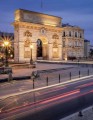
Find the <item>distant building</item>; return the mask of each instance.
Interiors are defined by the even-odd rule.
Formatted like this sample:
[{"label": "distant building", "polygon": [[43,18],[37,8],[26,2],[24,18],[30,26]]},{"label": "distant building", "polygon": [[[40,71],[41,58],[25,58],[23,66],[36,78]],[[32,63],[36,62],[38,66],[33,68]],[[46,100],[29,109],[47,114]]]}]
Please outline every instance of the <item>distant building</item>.
[{"label": "distant building", "polygon": [[93,51],[93,45],[90,45],[90,49],[92,49]]},{"label": "distant building", "polygon": [[90,45],[90,53],[89,54],[92,59],[93,57],[93,45]]},{"label": "distant building", "polygon": [[84,57],[89,57],[90,53],[90,41],[88,40],[84,40]]},{"label": "distant building", "polygon": [[79,27],[70,25],[68,24],[63,24],[62,27],[62,34],[63,48],[63,52],[62,50],[63,54],[63,59],[67,60],[68,59],[75,58],[79,58],[84,56],[84,30]]}]

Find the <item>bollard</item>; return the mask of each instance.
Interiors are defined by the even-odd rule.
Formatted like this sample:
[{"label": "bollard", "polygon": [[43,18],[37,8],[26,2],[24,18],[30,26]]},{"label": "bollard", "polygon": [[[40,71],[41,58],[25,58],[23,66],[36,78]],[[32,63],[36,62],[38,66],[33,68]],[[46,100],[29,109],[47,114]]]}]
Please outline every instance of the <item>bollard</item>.
[{"label": "bollard", "polygon": [[60,82],[60,73],[59,75],[59,84]]},{"label": "bollard", "polygon": [[88,70],[88,77],[89,75],[89,68]]},{"label": "bollard", "polygon": [[80,117],[84,116],[83,115],[81,110],[78,115]]},{"label": "bollard", "polygon": [[12,74],[13,73],[9,72],[8,77],[8,82],[12,81]]},{"label": "bollard", "polygon": [[46,79],[46,86],[48,86],[48,76]]},{"label": "bollard", "polygon": [[34,77],[33,79],[33,90],[34,88]]},{"label": "bollard", "polygon": [[70,81],[71,79],[71,71],[70,73]]},{"label": "bollard", "polygon": [[80,77],[80,70],[79,72],[79,79]]}]

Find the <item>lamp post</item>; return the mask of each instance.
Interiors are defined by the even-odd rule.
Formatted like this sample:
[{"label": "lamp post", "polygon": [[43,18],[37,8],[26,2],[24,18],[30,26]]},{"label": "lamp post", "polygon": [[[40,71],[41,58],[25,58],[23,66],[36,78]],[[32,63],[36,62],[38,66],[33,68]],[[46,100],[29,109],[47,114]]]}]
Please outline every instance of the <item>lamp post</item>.
[{"label": "lamp post", "polygon": [[32,56],[32,52],[33,46],[31,43],[30,47],[31,53],[30,64],[33,64]]},{"label": "lamp post", "polygon": [[9,41],[5,40],[3,43],[3,45],[5,48],[5,67],[8,67],[8,53]]}]

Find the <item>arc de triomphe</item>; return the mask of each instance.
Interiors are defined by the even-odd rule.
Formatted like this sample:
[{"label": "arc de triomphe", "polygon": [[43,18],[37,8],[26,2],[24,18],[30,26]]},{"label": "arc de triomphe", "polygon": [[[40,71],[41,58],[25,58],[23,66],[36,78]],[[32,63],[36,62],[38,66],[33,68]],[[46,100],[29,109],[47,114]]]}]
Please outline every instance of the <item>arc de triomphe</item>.
[{"label": "arc de triomphe", "polygon": [[[29,62],[29,61],[32,55],[33,62],[34,61],[38,60],[36,59],[51,60],[62,60],[62,26],[61,28],[62,22],[61,24],[62,19],[60,17],[52,16],[45,14],[29,11],[27,10],[19,9],[15,11],[15,20],[13,24],[14,28],[14,58],[16,62],[23,62],[21,61]],[[32,50],[32,54],[31,51],[30,45],[34,46],[33,47]]]}]

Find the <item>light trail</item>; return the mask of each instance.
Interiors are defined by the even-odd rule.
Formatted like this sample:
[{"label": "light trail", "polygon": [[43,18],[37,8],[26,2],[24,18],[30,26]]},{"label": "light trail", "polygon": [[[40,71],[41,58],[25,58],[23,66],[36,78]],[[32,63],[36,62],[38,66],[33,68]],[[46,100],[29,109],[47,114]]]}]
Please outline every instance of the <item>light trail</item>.
[{"label": "light trail", "polygon": [[80,91],[79,89],[75,90],[74,90],[61,95],[52,97],[42,102],[43,104],[46,103],[56,100],[66,97],[71,96],[69,95],[73,95],[81,92]]},{"label": "light trail", "polygon": [[[70,94],[70,92],[68,93],[68,92],[64,94],[61,94],[62,96],[59,95],[58,96],[51,97],[47,99],[44,99],[36,102],[37,102],[33,103],[30,102],[27,104],[24,105],[24,104],[15,108],[9,109],[9,111],[7,110],[2,112],[10,112],[11,110],[24,109],[24,108],[29,106],[29,107],[32,107],[32,106],[39,104],[39,105],[44,105],[45,102],[46,104],[50,102],[54,102],[55,101],[55,103],[57,103],[58,104],[58,102],[56,100],[61,99],[61,102],[65,102],[71,99],[74,99],[78,97],[82,96],[87,94],[93,92],[93,90],[90,91],[76,96],[70,96],[71,94],[74,95],[77,94],[77,92],[75,94],[73,93]],[[86,86],[91,84],[93,84],[93,82],[89,83],[89,84],[84,84],[84,86]],[[70,96],[70,98],[65,98],[65,97],[69,97]],[[62,99],[61,98],[65,98],[65,100]],[[80,93],[80,89],[76,89],[79,90]],[[82,84],[81,86],[83,86]],[[78,87],[80,87],[79,85]],[[66,94],[68,94],[67,96]],[[64,97],[62,97],[63,95]],[[57,97],[57,99],[55,97]],[[79,81],[78,81],[79,82]],[[63,85],[62,85],[63,86]],[[59,87],[59,86],[58,86]],[[55,91],[55,90],[54,90]],[[73,91],[72,92],[73,92]],[[75,92],[75,91],[74,91]],[[46,92],[47,93],[47,92]],[[61,98],[60,98],[61,97]],[[51,100],[52,99],[52,100]],[[47,101],[47,102],[46,102]]]},{"label": "light trail", "polygon": [[[52,101],[44,102],[44,101],[40,101],[32,104],[31,102],[30,104],[24,106],[20,106],[14,109],[11,109],[10,111],[5,111],[0,114],[4,113],[4,114],[6,114],[6,112],[7,112],[7,115],[8,113],[15,114],[17,111],[19,114],[21,114],[19,111],[24,110],[25,112],[22,112],[22,114],[26,114],[27,112],[31,112],[31,111],[34,112],[34,109],[35,109],[34,106],[36,105],[37,106],[36,108],[36,110],[45,109],[45,107],[47,108],[47,107],[49,107],[50,105],[53,105],[55,103],[55,104],[58,104],[58,103],[63,103],[67,101],[72,100],[72,99],[75,99],[79,97],[89,94],[89,93],[93,93],[93,90],[86,92],[86,93],[83,93],[78,95],[77,93],[79,92],[77,88],[77,91],[74,91],[74,93],[72,92],[72,95],[77,94],[76,96],[70,96],[70,95],[67,95],[71,97],[65,99],[65,100],[63,100],[62,99],[59,102],[58,99],[55,100],[52,99]],[[49,105],[49,103],[51,103],[52,102],[52,104]],[[4,115],[6,118],[7,116]],[[41,107],[40,105],[42,105]],[[28,109],[27,111],[26,109]],[[30,110],[32,110],[30,111]],[[69,94],[69,93],[68,93]],[[65,95],[65,94],[64,94]],[[59,99],[60,99],[60,98]],[[55,102],[54,101],[55,101]],[[53,103],[54,102],[54,103]],[[38,105],[38,106],[37,106]],[[26,110],[26,111],[25,110]]]},{"label": "light trail", "polygon": [[[42,104],[50,102],[61,98],[67,97],[71,95],[73,95],[80,92],[80,90],[78,89],[76,90],[74,90],[66,93],[62,93],[62,94],[51,97],[50,97],[46,99],[40,100],[36,102],[32,102],[31,104],[31,102],[27,104],[24,104],[20,106],[13,108],[11,108],[7,110],[2,111],[2,110],[1,108],[0,112],[6,112],[16,109],[21,108],[26,106],[35,104],[39,103],[43,103]],[[8,105],[7,104],[7,106],[8,106]]]},{"label": "light trail", "polygon": [[74,88],[82,88],[86,87],[91,86],[93,85],[93,82],[89,83],[88,83],[81,85],[80,85]]}]

